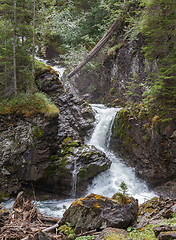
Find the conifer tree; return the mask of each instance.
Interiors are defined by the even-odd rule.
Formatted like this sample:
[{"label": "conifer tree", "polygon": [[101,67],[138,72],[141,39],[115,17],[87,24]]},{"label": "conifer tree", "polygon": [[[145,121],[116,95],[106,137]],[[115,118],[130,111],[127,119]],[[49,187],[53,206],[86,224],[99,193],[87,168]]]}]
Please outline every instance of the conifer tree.
[{"label": "conifer tree", "polygon": [[154,77],[153,91],[158,98],[162,98],[165,97],[165,102],[173,104],[175,100],[176,94],[175,90],[176,88],[176,41],[176,1],[170,0],[144,0],[143,3],[145,8],[144,9],[141,20],[141,28],[142,32],[145,36],[146,45],[144,49],[145,55],[148,60],[151,61],[155,60],[157,64],[158,68],[158,72]]}]

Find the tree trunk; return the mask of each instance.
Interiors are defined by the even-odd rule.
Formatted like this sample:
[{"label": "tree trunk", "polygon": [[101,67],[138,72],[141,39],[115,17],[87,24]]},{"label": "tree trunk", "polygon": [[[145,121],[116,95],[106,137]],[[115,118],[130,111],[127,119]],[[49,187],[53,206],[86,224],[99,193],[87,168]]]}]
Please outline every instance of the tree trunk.
[{"label": "tree trunk", "polygon": [[85,59],[70,72],[67,76],[67,78],[70,78],[80,70],[86,63],[90,61],[95,54],[103,47],[112,35],[116,28],[117,28],[119,21],[122,21],[118,19],[118,20],[115,21],[111,26],[108,31],[107,31],[103,37],[97,44],[89,53]]},{"label": "tree trunk", "polygon": [[13,41],[13,59],[14,75],[14,93],[16,97],[17,94],[17,84],[16,69],[16,0],[14,0],[14,26]]},{"label": "tree trunk", "polygon": [[33,41],[32,46],[33,44],[32,49],[32,90],[34,90],[35,74],[35,26],[36,10],[36,4],[35,0],[34,0],[33,7],[34,5],[33,12]]}]

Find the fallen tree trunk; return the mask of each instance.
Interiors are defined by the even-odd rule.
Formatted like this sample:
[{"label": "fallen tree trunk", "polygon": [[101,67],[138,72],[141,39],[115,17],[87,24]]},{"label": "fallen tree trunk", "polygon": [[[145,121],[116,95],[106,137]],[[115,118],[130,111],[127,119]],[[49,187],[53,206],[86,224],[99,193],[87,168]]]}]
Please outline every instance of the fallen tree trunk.
[{"label": "fallen tree trunk", "polygon": [[117,20],[113,23],[109,29],[105,34],[103,37],[97,44],[89,53],[85,59],[70,72],[67,76],[67,78],[70,78],[78,72],[86,63],[90,61],[95,54],[103,47],[112,35],[121,20],[117,19],[119,20]]}]

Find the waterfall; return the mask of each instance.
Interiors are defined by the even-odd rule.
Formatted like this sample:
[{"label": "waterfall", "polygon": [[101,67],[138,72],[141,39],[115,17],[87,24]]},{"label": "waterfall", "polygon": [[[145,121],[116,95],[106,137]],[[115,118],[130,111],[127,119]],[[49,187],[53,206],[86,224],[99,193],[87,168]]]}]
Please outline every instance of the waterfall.
[{"label": "waterfall", "polygon": [[76,158],[74,161],[74,167],[72,175],[72,194],[71,194],[73,198],[76,198],[76,192],[77,178],[77,167]]},{"label": "waterfall", "polygon": [[87,194],[94,193],[110,197],[114,194],[118,192],[120,187],[121,182],[123,181],[127,184],[128,188],[128,194],[138,199],[140,203],[147,199],[148,199],[154,196],[154,193],[148,190],[147,186],[144,181],[137,178],[133,169],[125,165],[120,157],[116,156],[113,152],[109,150],[109,144],[112,124],[116,114],[121,108],[108,108],[101,104],[93,104],[92,107],[96,115],[96,125],[94,131],[90,140],[87,144],[93,145],[104,152],[106,155],[112,162],[110,169],[94,178],[93,183],[89,186],[87,190]]},{"label": "waterfall", "polygon": [[[128,167],[124,164],[122,159],[118,156],[116,156],[113,152],[109,150],[109,145],[111,134],[111,128],[116,114],[121,108],[108,108],[101,104],[92,104],[92,107],[95,113],[95,127],[91,139],[86,143],[94,146],[105,153],[106,155],[112,162],[110,169],[102,173],[95,177],[92,183],[87,190],[86,195],[92,193],[98,194],[110,197],[119,191],[119,187],[122,181],[126,183],[128,188],[127,193],[131,196],[138,199],[140,204],[145,200],[150,198],[154,196],[153,192],[149,191],[145,182],[137,178],[133,169]],[[77,165],[76,160],[74,163],[72,191],[72,199],[68,199],[57,201],[58,200],[53,200],[38,202],[38,209],[41,213],[49,215],[56,217],[61,217],[65,211],[65,206],[67,209],[72,202],[73,202],[76,195],[76,187],[77,173],[76,169]],[[57,66],[52,67],[62,76],[62,70]],[[13,204],[9,200],[5,205],[7,206]],[[44,61],[38,58],[36,58],[40,61]]]},{"label": "waterfall", "polygon": [[[93,193],[103,195],[109,197],[118,192],[120,187],[121,182],[124,181],[127,185],[128,189],[127,191],[129,195],[139,200],[139,204],[150,198],[155,196],[153,192],[149,191],[145,182],[137,178],[133,169],[125,165],[120,157],[116,156],[113,152],[109,150],[109,143],[111,135],[111,129],[116,113],[122,108],[109,108],[101,104],[91,104],[95,114],[95,127],[92,135],[89,141],[87,141],[87,144],[92,145],[104,152],[106,155],[112,162],[110,169],[102,173],[95,177],[92,183],[87,190],[86,195]],[[39,205],[38,209],[43,213],[48,215],[57,216],[61,217],[65,210],[63,207],[63,205],[68,208],[70,204],[74,201],[76,190],[76,177],[77,179],[76,170],[76,161],[74,164],[73,178],[72,191],[72,195],[73,199],[67,199],[60,201],[52,200],[38,203]]]}]

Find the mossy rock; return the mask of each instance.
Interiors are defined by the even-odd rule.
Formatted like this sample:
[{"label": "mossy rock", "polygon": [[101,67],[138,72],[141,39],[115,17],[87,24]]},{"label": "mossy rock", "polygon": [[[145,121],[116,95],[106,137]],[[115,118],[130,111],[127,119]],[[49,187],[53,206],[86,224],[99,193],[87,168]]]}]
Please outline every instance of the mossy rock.
[{"label": "mossy rock", "polygon": [[124,229],[132,225],[137,219],[138,208],[138,204],[135,199],[131,198],[129,203],[122,205],[118,204],[116,200],[99,195],[95,194],[90,194],[89,196],[75,200],[71,205],[66,211],[63,216],[61,220],[60,225],[62,225],[69,221],[72,227],[77,227],[78,232],[79,231],[83,230],[100,229],[108,227],[118,228],[122,228]]},{"label": "mossy rock", "polygon": [[127,233],[126,231],[122,229],[112,228],[107,228],[105,229],[97,236],[96,240],[125,240],[129,239],[127,237]]}]

